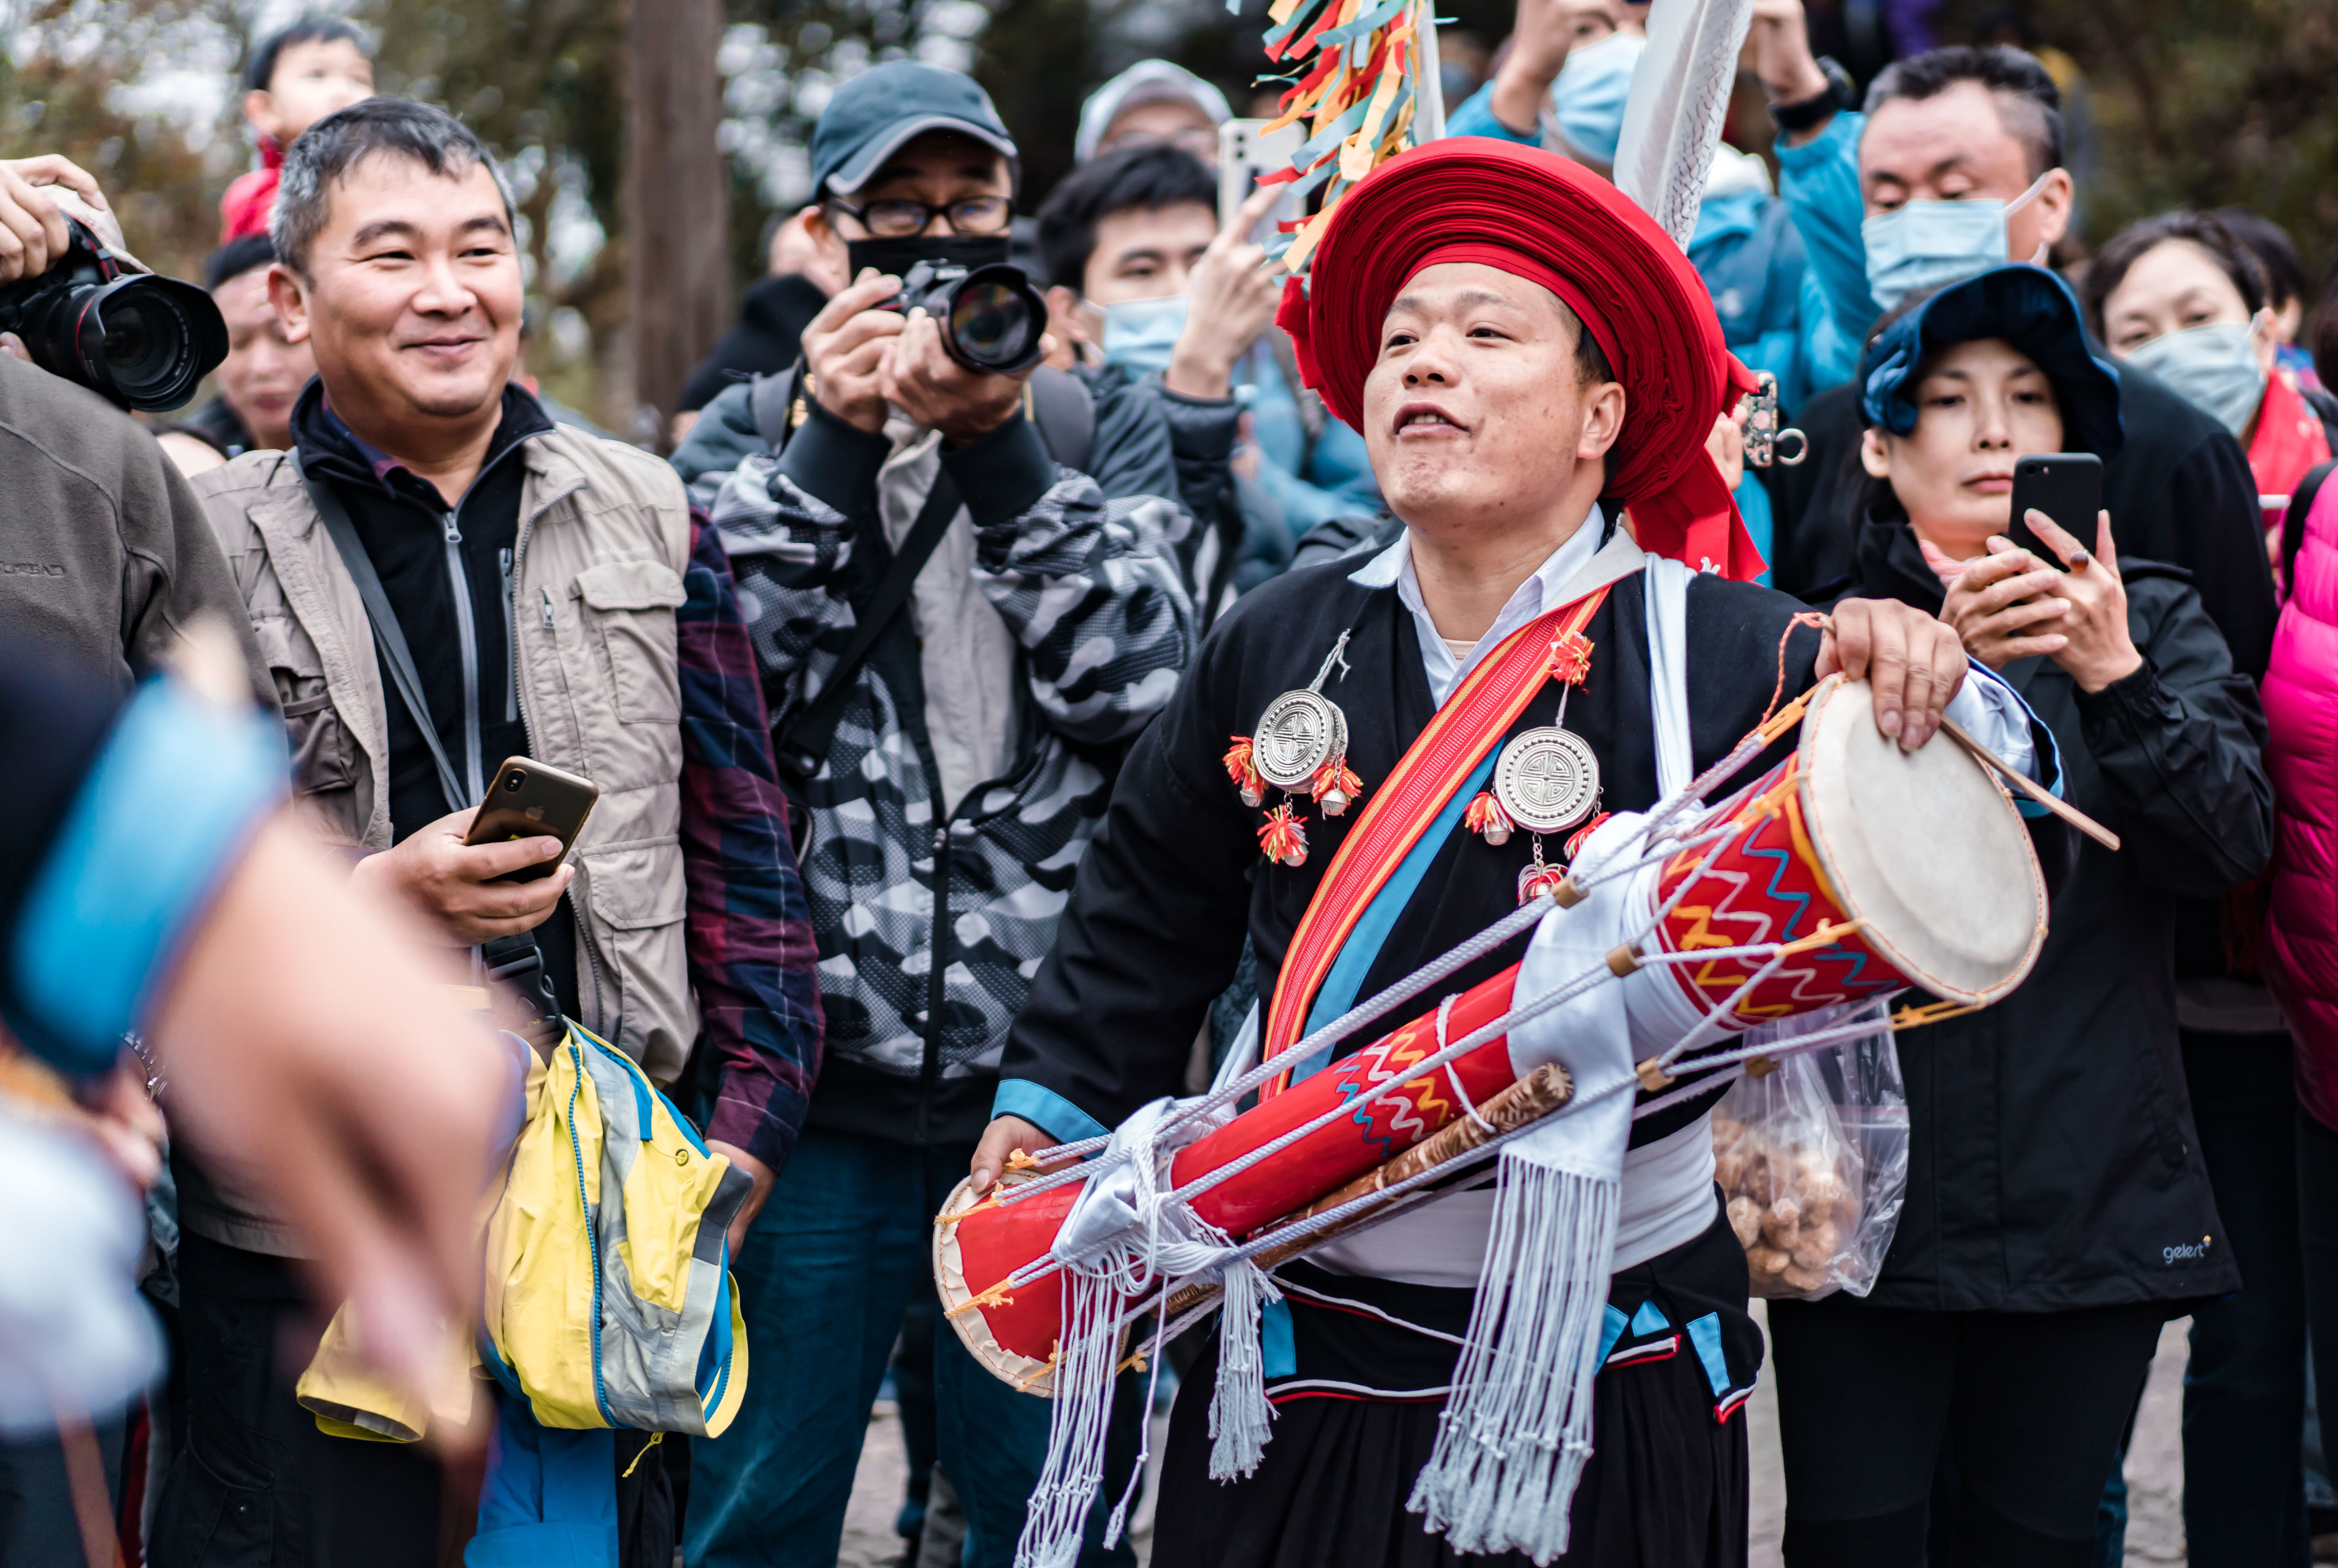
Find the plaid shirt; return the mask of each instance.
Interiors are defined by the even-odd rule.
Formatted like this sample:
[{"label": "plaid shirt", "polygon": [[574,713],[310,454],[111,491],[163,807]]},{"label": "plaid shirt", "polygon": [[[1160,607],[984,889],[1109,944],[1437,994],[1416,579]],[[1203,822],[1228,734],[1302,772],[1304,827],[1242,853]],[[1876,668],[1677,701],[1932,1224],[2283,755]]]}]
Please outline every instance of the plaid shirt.
[{"label": "plaid shirt", "polygon": [[707,1034],[700,1048],[718,1051],[724,1071],[704,1134],[740,1148],[776,1171],[783,1166],[804,1118],[822,1054],[822,1024],[813,975],[817,958],[806,897],[789,840],[786,807],[771,758],[761,678],[721,534],[695,506],[685,603],[677,612],[683,752],[681,833],[687,888],[686,952]]}]

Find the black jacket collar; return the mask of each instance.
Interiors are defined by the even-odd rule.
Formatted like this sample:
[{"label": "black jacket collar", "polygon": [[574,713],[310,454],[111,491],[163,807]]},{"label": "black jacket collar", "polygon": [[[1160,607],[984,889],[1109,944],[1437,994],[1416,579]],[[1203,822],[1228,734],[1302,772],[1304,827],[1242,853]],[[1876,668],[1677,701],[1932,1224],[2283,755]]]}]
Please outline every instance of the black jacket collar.
[{"label": "black jacket collar", "polygon": [[[297,402],[289,424],[304,471],[345,483],[375,487],[395,496],[418,501],[437,512],[446,505],[435,486],[351,430],[329,407],[320,377],[312,378]],[[516,384],[507,384],[503,390],[501,416],[480,471],[483,475],[523,441],[555,427],[534,396]]]}]

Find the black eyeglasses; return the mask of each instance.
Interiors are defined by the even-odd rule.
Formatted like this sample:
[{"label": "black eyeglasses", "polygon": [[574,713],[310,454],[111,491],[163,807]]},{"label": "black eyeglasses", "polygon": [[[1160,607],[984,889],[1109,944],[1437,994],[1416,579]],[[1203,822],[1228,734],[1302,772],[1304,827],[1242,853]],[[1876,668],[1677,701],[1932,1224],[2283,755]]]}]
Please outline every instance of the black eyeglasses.
[{"label": "black eyeglasses", "polygon": [[1009,227],[1012,213],[1011,201],[1001,196],[977,196],[938,206],[907,199],[877,201],[857,209],[833,197],[830,199],[836,209],[853,217],[877,238],[906,238],[923,233],[937,215],[942,216],[952,233],[983,235],[1003,232]]}]

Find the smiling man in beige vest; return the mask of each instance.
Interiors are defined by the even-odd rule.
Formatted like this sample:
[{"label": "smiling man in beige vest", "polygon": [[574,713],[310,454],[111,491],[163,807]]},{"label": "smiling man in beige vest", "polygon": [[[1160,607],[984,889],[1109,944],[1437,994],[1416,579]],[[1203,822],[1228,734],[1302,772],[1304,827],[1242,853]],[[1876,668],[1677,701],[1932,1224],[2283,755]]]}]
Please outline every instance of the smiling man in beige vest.
[{"label": "smiling man in beige vest", "polygon": [[[284,706],[298,795],[325,836],[355,852],[354,878],[412,902],[457,946],[489,945],[528,982],[539,956],[547,1004],[623,1048],[661,1083],[680,1075],[703,1028],[721,1067],[706,1126],[711,1146],[756,1179],[736,1222],[742,1230],[791,1150],[819,1061],[810,937],[769,753],[759,683],[719,535],[693,517],[678,479],[652,456],[555,424],[511,377],[524,293],[507,191],[477,138],[439,110],[378,97],[319,121],[290,149],[275,211],[271,297],[290,338],[312,346],[319,370],[291,416],[292,453],[252,453],[203,476],[201,487]],[[193,1398],[186,1448],[161,1495],[154,1561],[163,1568],[198,1555],[217,1521],[204,1562],[433,1561],[439,1519],[435,1461],[410,1451],[321,1437],[290,1396],[291,1367],[270,1366],[274,1325],[299,1299],[284,1228],[203,1171],[184,1172],[183,1349]],[[555,838],[469,848],[461,841],[486,780],[518,754],[590,778],[600,795],[566,864],[535,882],[492,879],[560,854]]]}]

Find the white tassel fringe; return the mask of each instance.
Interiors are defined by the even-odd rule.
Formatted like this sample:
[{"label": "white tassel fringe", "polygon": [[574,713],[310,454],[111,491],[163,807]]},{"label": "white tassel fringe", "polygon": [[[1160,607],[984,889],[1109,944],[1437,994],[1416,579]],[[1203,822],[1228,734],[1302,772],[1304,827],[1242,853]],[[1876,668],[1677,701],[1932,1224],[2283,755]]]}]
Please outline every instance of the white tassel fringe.
[{"label": "white tassel fringe", "polygon": [[1406,1505],[1461,1553],[1522,1551],[1538,1563],[1548,1563],[1567,1550],[1571,1498],[1592,1449],[1593,1384],[1620,1201],[1620,1182],[1557,1171],[1504,1154],[1495,1218],[1472,1318],[1434,1449]]},{"label": "white tassel fringe", "polygon": [[1209,1416],[1213,1446],[1208,1474],[1213,1481],[1225,1482],[1249,1477],[1261,1463],[1275,1412],[1264,1393],[1262,1318],[1265,1302],[1282,1300],[1282,1292],[1252,1260],[1240,1259],[1225,1266],[1220,1327],[1220,1358]]}]

